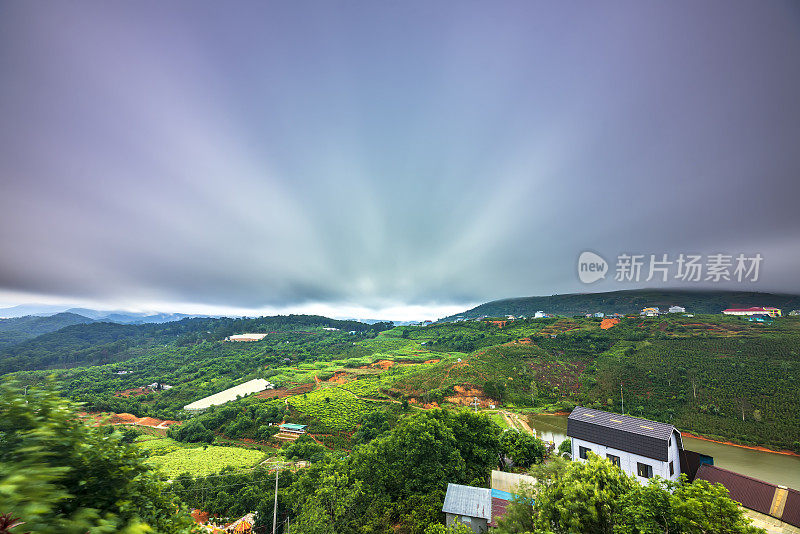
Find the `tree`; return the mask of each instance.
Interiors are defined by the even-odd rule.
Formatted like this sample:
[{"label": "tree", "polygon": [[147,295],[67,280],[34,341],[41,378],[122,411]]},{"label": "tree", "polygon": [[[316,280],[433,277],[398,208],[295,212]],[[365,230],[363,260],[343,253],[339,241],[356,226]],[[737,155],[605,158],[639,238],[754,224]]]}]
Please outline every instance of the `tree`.
[{"label": "tree", "polygon": [[[588,462],[570,462],[560,459],[534,467],[531,474],[538,480],[534,486],[523,488],[509,506],[505,517],[499,521],[498,534],[514,534],[530,532],[557,534],[588,532],[600,534],[645,534],[666,533],[717,534],[755,534],[763,531],[751,526],[738,505],[729,498],[727,490],[721,485],[710,485],[705,481],[687,482],[685,477],[676,482],[655,477],[642,485],[606,460],[590,453]],[[531,504],[535,495],[535,507]]]},{"label": "tree", "polygon": [[506,430],[500,437],[500,448],[503,454],[511,459],[515,465],[522,467],[529,467],[535,463],[541,462],[545,455],[546,451],[546,446],[542,440],[532,435],[514,430]]},{"label": "tree", "polygon": [[563,441],[559,444],[558,451],[561,456],[562,456],[566,454],[571,454],[571,440],[568,438]]},{"label": "tree", "polygon": [[129,534],[150,531],[188,533],[193,529],[193,523],[186,510],[144,461],[135,448],[122,442],[122,434],[102,427],[89,427],[81,422],[71,404],[60,398],[50,389],[30,388],[24,396],[18,384],[7,382],[0,386],[0,498],[4,511],[25,522],[25,530],[41,533],[125,532]]},{"label": "tree", "polygon": [[389,423],[385,412],[379,411],[370,412],[362,418],[361,423],[358,429],[354,434],[352,439],[354,443],[366,443],[390,429]]},{"label": "tree", "polygon": [[449,527],[437,523],[428,526],[425,530],[425,534],[473,534],[472,528],[458,521],[456,521]]}]

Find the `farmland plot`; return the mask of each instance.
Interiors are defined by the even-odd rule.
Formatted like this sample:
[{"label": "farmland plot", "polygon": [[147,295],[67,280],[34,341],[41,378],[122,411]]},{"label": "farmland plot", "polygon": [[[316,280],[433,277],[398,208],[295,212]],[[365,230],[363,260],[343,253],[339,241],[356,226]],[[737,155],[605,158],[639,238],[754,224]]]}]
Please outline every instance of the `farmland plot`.
[{"label": "farmland plot", "polygon": [[205,447],[185,447],[170,439],[165,439],[138,443],[139,447],[146,444],[153,455],[146,461],[167,477],[174,477],[187,472],[195,476],[203,476],[216,473],[226,467],[243,468],[252,468],[264,459],[266,455],[260,451],[234,447],[209,446]]},{"label": "farmland plot", "polygon": [[368,404],[357,397],[354,393],[345,390],[340,387],[332,387],[314,391],[304,395],[291,397],[288,401],[294,408],[319,420],[322,425],[333,430],[345,431],[354,429],[361,417],[372,410]]}]

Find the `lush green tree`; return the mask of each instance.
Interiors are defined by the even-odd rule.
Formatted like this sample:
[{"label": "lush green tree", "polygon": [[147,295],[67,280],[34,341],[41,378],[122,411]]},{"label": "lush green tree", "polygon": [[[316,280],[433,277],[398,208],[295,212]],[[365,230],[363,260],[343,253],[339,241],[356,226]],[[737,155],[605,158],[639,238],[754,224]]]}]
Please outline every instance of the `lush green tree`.
[{"label": "lush green tree", "polygon": [[168,436],[178,441],[187,442],[212,443],[214,439],[214,435],[213,432],[207,429],[201,421],[191,421],[186,424],[171,428],[168,432]]},{"label": "lush green tree", "polygon": [[358,429],[353,436],[353,442],[359,444],[368,442],[390,429],[389,421],[385,412],[381,411],[376,411],[369,413],[362,418]]},{"label": "lush green tree", "polygon": [[282,451],[286,458],[293,460],[303,459],[306,460],[317,460],[328,450],[323,446],[314,441],[311,437],[304,435],[293,442],[283,447]]},{"label": "lush green tree", "polygon": [[729,498],[727,490],[720,485],[711,485],[704,481],[686,482],[685,478],[677,482],[669,481],[656,477],[643,486],[606,460],[590,454],[588,462],[570,462],[559,459],[536,466],[531,473],[537,480],[535,486],[523,487],[514,501],[509,505],[506,516],[498,522],[497,534],[515,534],[530,533],[565,534],[579,532],[603,534],[646,534],[669,533],[708,534],[755,534],[762,531],[751,526],[738,505]]},{"label": "lush green tree", "polygon": [[109,427],[89,427],[81,422],[71,405],[48,389],[30,388],[26,394],[13,382],[0,383],[0,501],[5,511],[26,522],[24,529],[39,533],[133,532],[190,532],[193,522],[172,493],[147,466],[135,448],[122,442],[122,435]]},{"label": "lush green tree", "polygon": [[568,438],[563,441],[559,444],[558,451],[560,455],[571,454],[571,440]]},{"label": "lush green tree", "polygon": [[520,432],[516,430],[508,429],[500,435],[499,443],[502,453],[513,461],[515,465],[522,467],[529,467],[534,464],[542,461],[546,453],[546,446],[542,440],[527,433]]},{"label": "lush green tree", "polygon": [[293,526],[293,531],[303,534],[325,534],[333,532],[340,534],[347,534],[359,532],[358,524],[368,522],[364,515],[365,503],[364,483],[348,474],[344,463],[340,461],[333,461],[323,465],[321,464],[304,472],[290,490],[290,495],[294,502],[296,516]]},{"label": "lush green tree", "polygon": [[472,528],[460,522],[455,522],[449,527],[438,523],[430,525],[425,529],[425,534],[473,534]]}]

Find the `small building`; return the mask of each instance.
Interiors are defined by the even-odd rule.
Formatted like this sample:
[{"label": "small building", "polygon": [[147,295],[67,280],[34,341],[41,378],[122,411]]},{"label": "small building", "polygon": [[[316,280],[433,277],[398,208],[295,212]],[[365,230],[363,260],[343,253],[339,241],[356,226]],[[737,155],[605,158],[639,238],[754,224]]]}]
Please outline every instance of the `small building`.
[{"label": "small building", "polygon": [[670,306],[668,310],[668,313],[685,313],[686,311],[685,307],[679,306]]},{"label": "small building", "polygon": [[546,318],[547,316],[547,314],[543,311],[538,311],[534,313],[534,318]]},{"label": "small building", "polygon": [[260,341],[269,334],[263,333],[246,333],[244,334],[231,335],[224,339],[228,340],[226,341],[246,342]]},{"label": "small building", "polygon": [[474,533],[478,534],[488,532],[488,522],[492,520],[492,490],[488,489],[449,483],[446,494],[442,511],[446,516],[446,525],[449,527],[458,522],[470,527]]},{"label": "small building", "polygon": [[280,430],[284,432],[292,433],[297,434],[305,434],[306,432],[307,425],[303,425],[290,423],[284,423],[279,426]]},{"label": "small building", "polygon": [[677,480],[682,472],[680,458],[683,447],[681,434],[673,425],[577,406],[568,417],[567,435],[571,440],[573,460],[586,461],[590,452],[607,459],[627,473],[644,482],[657,475],[665,479]]},{"label": "small building", "polygon": [[658,307],[648,307],[641,310],[640,314],[641,316],[652,317],[658,316],[660,313],[660,311]]},{"label": "small building", "polygon": [[782,314],[782,310],[774,307],[752,307],[750,308],[731,308],[723,310],[722,313],[726,315],[741,316],[748,316],[765,314],[771,317],[781,317]]},{"label": "small building", "polygon": [[746,318],[748,321],[753,322],[772,324],[773,320],[769,315],[763,314],[755,314],[757,315],[752,315]]},{"label": "small building", "polygon": [[606,315],[602,312],[597,312],[593,314],[594,319],[595,318],[604,318],[605,316]]},{"label": "small building", "polygon": [[791,527],[800,527],[800,491],[766,482],[708,464],[701,464],[694,480],[704,480],[712,484],[717,483],[722,484],[728,491],[732,499],[740,503],[749,517],[753,519],[758,527],[766,529],[770,532],[794,532]]}]

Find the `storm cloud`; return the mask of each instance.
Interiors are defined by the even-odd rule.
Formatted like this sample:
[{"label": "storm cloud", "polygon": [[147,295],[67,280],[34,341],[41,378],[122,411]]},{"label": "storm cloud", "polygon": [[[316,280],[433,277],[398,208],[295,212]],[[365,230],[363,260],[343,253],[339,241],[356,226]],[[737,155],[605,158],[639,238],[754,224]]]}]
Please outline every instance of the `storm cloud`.
[{"label": "storm cloud", "polygon": [[800,293],[800,219],[797,215],[800,180],[800,7],[791,2],[400,2],[3,2],[0,10],[0,291],[112,302],[184,302],[252,308],[351,303],[372,308],[473,303],[502,297],[638,287],[607,279],[587,288],[577,280],[575,263],[582,250],[595,250],[610,260],[619,253],[761,253],[764,260],[758,283],[719,286]]}]

